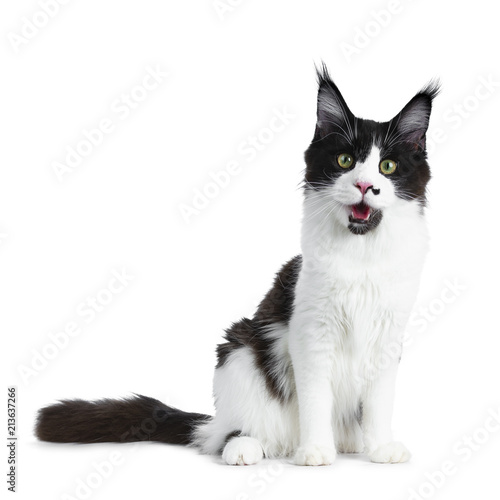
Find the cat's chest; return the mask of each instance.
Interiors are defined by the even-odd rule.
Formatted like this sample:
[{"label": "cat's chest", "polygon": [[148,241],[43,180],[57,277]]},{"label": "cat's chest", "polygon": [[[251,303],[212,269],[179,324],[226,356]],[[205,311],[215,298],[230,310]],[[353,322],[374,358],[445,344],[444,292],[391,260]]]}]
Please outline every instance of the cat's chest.
[{"label": "cat's chest", "polygon": [[362,272],[352,273],[343,280],[338,274],[334,277],[325,277],[323,316],[328,345],[334,359],[342,358],[344,369],[356,373],[361,373],[367,365],[372,365],[375,359],[388,343],[396,342],[404,327],[414,299],[415,286],[404,285],[397,282],[396,274],[392,276],[380,270],[366,269]]},{"label": "cat's chest", "polygon": [[342,345],[355,349],[360,346],[367,346],[385,336],[390,336],[403,327],[411,310],[417,290],[419,273],[416,268],[412,273],[410,268],[402,263],[398,266],[396,262],[364,262],[362,266],[350,260],[340,258],[314,275],[305,286],[308,291],[306,300],[328,330]]},{"label": "cat's chest", "polygon": [[323,289],[324,297],[329,297],[332,307],[339,307],[345,310],[358,309],[358,308],[383,311],[400,307],[407,301],[411,302],[413,294],[418,286],[419,274],[420,269],[401,259],[383,259],[366,262],[359,262],[351,258],[337,257],[317,275],[319,286]]}]

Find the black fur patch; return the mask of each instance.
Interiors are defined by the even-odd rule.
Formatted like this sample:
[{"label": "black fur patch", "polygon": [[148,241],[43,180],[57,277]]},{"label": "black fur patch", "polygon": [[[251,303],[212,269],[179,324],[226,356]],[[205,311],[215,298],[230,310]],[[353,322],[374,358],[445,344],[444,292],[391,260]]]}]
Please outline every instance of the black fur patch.
[{"label": "black fur patch", "polygon": [[[381,159],[391,159],[397,163],[397,170],[387,178],[394,184],[396,195],[404,199],[417,199],[424,206],[427,183],[430,178],[430,170],[426,160],[425,137],[433,99],[439,91],[439,85],[433,82],[415,95],[402,110],[391,121],[382,123],[355,117],[348,107],[339,90],[329,76],[327,69],[323,67],[318,73],[318,119],[313,139],[305,154],[306,167],[304,183],[305,189],[321,190],[330,187],[342,174],[356,167],[356,162],[364,162],[373,146],[380,148]],[[337,162],[338,154],[347,153],[355,159],[353,165],[347,169],[340,167]],[[356,228],[356,234],[363,234],[374,227]]]},{"label": "black fur patch", "polygon": [[222,453],[227,443],[234,438],[242,436],[242,435],[241,431],[234,431],[230,433],[229,433],[224,440],[224,441],[219,451],[219,453]]},{"label": "black fur patch", "polygon": [[225,338],[226,342],[218,345],[217,350],[218,363],[217,368],[222,367],[227,361],[230,354],[236,350],[244,346],[250,347],[255,357],[256,364],[265,377],[267,388],[273,396],[281,399],[285,398],[273,369],[276,362],[272,350],[273,340],[266,335],[268,328],[274,324],[279,323],[288,324],[292,314],[295,294],[295,287],[303,258],[299,255],[287,263],[277,274],[273,286],[265,296],[252,319],[245,318],[234,324],[226,331]]},{"label": "black fur patch", "polygon": [[189,413],[167,406],[155,399],[138,395],[132,398],[119,400],[105,399],[95,401],[73,400],[66,400],[39,410],[35,431],[36,436],[43,441],[69,443],[129,442],[143,441],[156,441],[165,443],[186,445],[192,443],[192,433],[196,425],[209,420],[211,416],[195,413]]},{"label": "black fur patch", "polygon": [[[438,91],[437,85],[429,85],[414,97],[392,121],[382,123],[356,118],[349,109],[338,89],[324,68],[318,75],[319,82],[318,103],[318,119],[313,140],[306,152],[305,189],[321,190],[328,187],[346,171],[337,164],[337,154],[346,153],[352,155],[355,161],[350,168],[354,168],[357,161],[364,161],[375,144],[381,149],[381,159],[389,158],[397,162],[397,170],[389,178],[394,183],[397,195],[405,199],[417,199],[424,204],[426,186],[431,174],[426,160],[425,139],[432,100]],[[38,438],[43,441],[84,443],[154,441],[173,444],[192,444],[193,432],[197,426],[212,419],[208,415],[186,412],[167,406],[155,399],[139,395],[133,398],[118,400],[105,399],[96,401],[66,400],[39,410],[35,431]],[[287,399],[274,369],[277,362],[273,353],[273,340],[267,335],[269,328],[278,323],[288,324],[293,311],[296,284],[302,264],[302,256],[297,256],[285,265],[277,275],[272,288],[263,299],[252,319],[244,318],[226,331],[225,342],[217,346],[218,368],[222,367],[236,349],[246,346],[253,352],[256,365],[262,372],[269,392],[278,399]],[[363,234],[380,223],[383,215],[374,211],[366,224],[352,220],[349,229],[357,234]],[[240,435],[236,430],[227,439]],[[362,418],[362,406],[357,417]]]},{"label": "black fur patch", "polygon": [[252,320],[247,318],[243,318],[239,321],[232,324],[230,328],[226,330],[224,338],[227,341],[218,345],[216,349],[217,355],[217,363],[216,368],[220,368],[226,363],[229,356],[232,352],[246,345],[253,346],[253,337],[255,333],[255,326]]},{"label": "black fur patch", "polygon": [[295,287],[302,264],[302,256],[298,255],[285,264],[277,274],[272,287],[261,302],[253,319],[263,325],[270,325],[279,322],[284,323],[288,323],[293,313],[293,304],[295,296]]}]

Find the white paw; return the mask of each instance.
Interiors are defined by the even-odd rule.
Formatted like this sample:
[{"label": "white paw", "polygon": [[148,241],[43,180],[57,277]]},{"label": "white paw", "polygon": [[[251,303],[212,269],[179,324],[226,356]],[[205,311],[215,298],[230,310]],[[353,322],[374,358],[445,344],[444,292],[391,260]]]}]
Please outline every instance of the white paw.
[{"label": "white paw", "polygon": [[222,457],[225,462],[230,465],[248,465],[255,464],[263,458],[263,451],[262,447],[257,439],[244,436],[232,438],[223,449]]},{"label": "white paw", "polygon": [[295,454],[294,461],[296,465],[312,466],[329,465],[333,463],[336,457],[336,450],[333,448],[311,444],[311,445],[300,446]]},{"label": "white paw", "polygon": [[389,442],[381,445],[368,455],[372,462],[381,463],[399,463],[409,461],[411,454],[408,450],[402,443],[398,442]]}]

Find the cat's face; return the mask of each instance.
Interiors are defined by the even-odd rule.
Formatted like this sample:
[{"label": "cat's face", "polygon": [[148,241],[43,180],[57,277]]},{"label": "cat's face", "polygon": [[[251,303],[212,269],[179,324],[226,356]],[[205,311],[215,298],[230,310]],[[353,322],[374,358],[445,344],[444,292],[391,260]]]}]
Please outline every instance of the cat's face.
[{"label": "cat's face", "polygon": [[426,185],[430,178],[430,171],[426,160],[425,139],[433,98],[438,92],[437,85],[430,85],[420,92],[389,122],[380,123],[355,117],[349,109],[338,89],[324,70],[319,76],[318,109],[318,119],[314,138],[305,155],[306,161],[305,188],[316,192],[333,208],[324,216],[333,217],[353,233],[362,235],[378,227],[387,211],[393,209],[402,203],[417,202],[424,206]]}]

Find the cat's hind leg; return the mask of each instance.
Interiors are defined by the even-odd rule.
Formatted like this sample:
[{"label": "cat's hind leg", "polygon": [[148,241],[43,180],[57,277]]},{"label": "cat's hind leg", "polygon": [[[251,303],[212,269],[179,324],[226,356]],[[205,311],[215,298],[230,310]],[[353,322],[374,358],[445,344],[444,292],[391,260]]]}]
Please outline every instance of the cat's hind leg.
[{"label": "cat's hind leg", "polygon": [[[214,377],[214,394],[216,414],[210,421],[198,425],[194,433],[194,445],[199,447],[202,453],[217,454],[223,453],[224,461],[230,464],[248,464],[257,462],[264,456],[271,458],[286,457],[296,450],[299,432],[298,408],[294,388],[294,380],[286,348],[286,326],[280,325],[262,330],[249,320],[243,320],[233,326],[227,336],[228,342],[219,346],[219,355]],[[268,354],[264,360],[259,357],[263,351]]]}]

